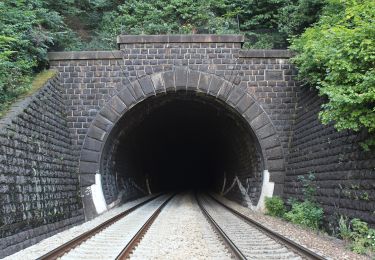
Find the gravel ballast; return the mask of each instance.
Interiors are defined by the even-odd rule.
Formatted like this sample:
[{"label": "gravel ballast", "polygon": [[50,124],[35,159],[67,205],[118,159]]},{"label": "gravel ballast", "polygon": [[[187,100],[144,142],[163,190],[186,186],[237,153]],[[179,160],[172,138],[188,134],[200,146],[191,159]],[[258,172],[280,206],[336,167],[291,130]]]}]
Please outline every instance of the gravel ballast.
[{"label": "gravel ballast", "polygon": [[213,231],[204,216],[196,202],[193,194],[189,193],[179,194],[165,207],[146,233],[134,251],[130,258],[135,260],[156,259],[231,259],[231,255],[220,241],[217,236]]},{"label": "gravel ballast", "polygon": [[200,200],[203,206],[209,214],[225,233],[241,252],[246,259],[261,260],[259,259],[276,260],[284,259],[293,260],[302,260],[301,256],[297,255],[297,254],[260,231],[222,206],[212,199],[206,196],[201,196]]},{"label": "gravel ballast", "polygon": [[293,224],[280,219],[265,215],[263,213],[254,211],[239,204],[216,194],[211,194],[217,199],[226,205],[249,217],[270,229],[296,242],[329,259],[341,259],[339,260],[347,259],[354,260],[371,259],[370,257],[362,255],[356,254],[347,249],[345,243],[341,240],[323,233],[316,233],[316,232]]},{"label": "gravel ballast", "polygon": [[[132,254],[131,259],[231,259],[230,254],[214,232],[203,215],[198,206],[192,193],[182,193],[173,198],[166,206],[155,221]],[[370,257],[356,254],[348,250],[345,243],[342,240],[298,226],[280,219],[268,216],[245,207],[216,194],[211,194],[226,205],[251,218],[270,229],[304,246],[329,259],[348,259],[352,260],[363,259],[371,259]],[[124,204],[105,213],[92,220],[64,231],[46,239],[34,245],[5,258],[6,259],[20,259],[25,260],[38,258],[53,249],[81,234],[104,222],[114,216],[152,197],[148,196]]]},{"label": "gravel ballast", "polygon": [[148,199],[154,196],[152,196],[148,196],[132,201],[126,203],[119,207],[110,210],[95,218],[80,225],[71,228],[57,234],[45,239],[34,245],[20,251],[3,259],[11,260],[18,259],[26,260],[30,260],[35,259],[43,255],[74,238],[95,227],[118,214]]},{"label": "gravel ballast", "polygon": [[60,258],[62,260],[100,260],[115,259],[123,249],[125,245],[127,245],[144,224],[151,216],[170,196],[168,195],[163,195],[136,209],[95,235],[67,253]]}]

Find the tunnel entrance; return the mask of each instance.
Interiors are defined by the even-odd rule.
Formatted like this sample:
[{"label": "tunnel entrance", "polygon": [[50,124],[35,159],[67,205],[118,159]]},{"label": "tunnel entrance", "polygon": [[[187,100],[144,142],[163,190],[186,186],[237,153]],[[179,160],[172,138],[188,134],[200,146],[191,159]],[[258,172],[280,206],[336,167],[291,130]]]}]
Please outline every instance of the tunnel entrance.
[{"label": "tunnel entrance", "polygon": [[257,140],[248,124],[241,115],[226,104],[210,96],[201,93],[184,91],[180,92],[169,93],[151,97],[134,106],[116,124],[105,144],[101,161],[101,168],[103,191],[106,202],[110,203],[120,197],[125,200],[133,196],[164,191],[193,189],[198,190],[212,190],[234,196],[241,196],[248,195],[255,206],[261,191],[263,164]]}]

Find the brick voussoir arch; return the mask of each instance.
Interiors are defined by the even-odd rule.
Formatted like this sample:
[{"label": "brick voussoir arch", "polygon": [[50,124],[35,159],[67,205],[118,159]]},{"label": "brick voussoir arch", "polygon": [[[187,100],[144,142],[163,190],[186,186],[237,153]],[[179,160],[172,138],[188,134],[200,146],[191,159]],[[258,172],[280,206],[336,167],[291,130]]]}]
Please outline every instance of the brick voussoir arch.
[{"label": "brick voussoir arch", "polygon": [[270,181],[274,181],[282,184],[284,175],[284,156],[282,147],[273,123],[265,111],[251,95],[243,88],[215,75],[202,72],[183,69],[177,69],[172,71],[167,71],[145,76],[137,80],[126,85],[104,105],[90,125],[81,150],[79,172],[81,187],[85,187],[95,184],[95,174],[100,171],[100,163],[102,151],[105,143],[112,129],[123,115],[135,105],[149,97],[164,93],[179,91],[193,91],[206,94],[215,97],[229,105],[242,115],[249,124],[258,140],[262,154],[265,169],[270,170]]}]

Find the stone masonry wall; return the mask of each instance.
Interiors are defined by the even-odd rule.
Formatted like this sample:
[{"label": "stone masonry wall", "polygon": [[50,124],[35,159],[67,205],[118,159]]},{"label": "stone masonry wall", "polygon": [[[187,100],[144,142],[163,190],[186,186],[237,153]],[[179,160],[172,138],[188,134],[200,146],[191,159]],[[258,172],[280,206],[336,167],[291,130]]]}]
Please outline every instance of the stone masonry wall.
[{"label": "stone masonry wall", "polygon": [[[67,118],[69,127],[74,136],[74,144],[91,151],[93,148],[83,146],[89,127],[100,111],[108,102],[111,98],[121,92],[130,81],[139,86],[144,78],[162,72],[168,72],[186,70],[213,75],[228,81],[233,84],[236,93],[242,93],[238,98],[237,102],[243,106],[244,114],[250,109],[246,106],[249,94],[257,101],[259,105],[266,112],[264,116],[270,118],[272,127],[263,125],[266,137],[271,137],[268,129],[275,129],[277,138],[274,143],[268,143],[265,156],[272,161],[272,168],[271,181],[275,183],[275,194],[281,194],[283,187],[285,164],[284,156],[288,153],[288,145],[290,140],[297,94],[294,79],[295,71],[289,61],[290,53],[286,50],[242,50],[243,36],[239,35],[168,35],[144,36],[124,35],[117,38],[119,50],[109,51],[49,53],[50,67],[58,70],[64,86],[63,95],[67,105]],[[91,183],[88,179],[88,173],[97,159],[95,154],[95,158],[86,158],[89,162],[81,161],[79,169],[87,175],[81,177],[81,183]],[[90,137],[87,146],[94,141]],[[174,82],[174,78],[169,79]]]},{"label": "stone masonry wall", "polygon": [[177,36],[160,35],[158,36],[118,36],[119,50],[106,52],[70,52],[50,54],[50,64],[60,72],[64,86],[64,97],[68,106],[68,124],[78,145],[82,145],[88,128],[98,112],[110,98],[118,93],[127,83],[158,72],[176,70],[181,68],[213,74],[232,82],[236,88],[244,89],[256,99],[269,116],[282,144],[284,156],[288,157],[288,174],[284,185],[284,173],[272,174],[272,180],[279,184],[274,187],[279,195],[284,190],[285,197],[298,196],[302,195],[296,176],[315,171],[320,187],[318,196],[329,216],[337,208],[347,215],[354,216],[358,213],[365,220],[373,221],[373,189],[374,155],[362,152],[357,144],[359,137],[348,133],[337,133],[331,126],[322,126],[316,117],[322,100],[314,93],[298,87],[294,79],[296,71],[290,61],[290,53],[285,50],[247,50],[241,49],[241,36],[217,36],[193,35]]},{"label": "stone masonry wall", "polygon": [[325,126],[320,123],[318,117],[320,106],[324,100],[318,96],[317,91],[302,88],[298,104],[298,111],[294,128],[293,139],[291,143],[284,189],[284,197],[287,199],[291,197],[302,198],[303,196],[301,186],[298,180],[298,176],[306,176],[312,172],[316,177],[317,193],[316,199],[323,206],[326,217],[326,224],[333,223],[338,220],[340,215],[359,218],[375,226],[375,154],[373,151],[369,152],[364,152],[358,144],[361,140],[361,135],[357,135],[348,131],[338,132],[331,126]]},{"label": "stone masonry wall", "polygon": [[79,189],[77,172],[79,151],[74,147],[71,134],[67,124],[65,107],[62,97],[62,87],[57,76],[47,82],[38,92],[13,106],[11,111],[0,122],[0,242],[0,258],[22,249],[75,224],[83,221],[82,206],[78,191]]},{"label": "stone masonry wall", "polygon": [[[217,36],[193,35],[177,36],[160,35],[158,36],[120,36],[118,40],[120,51],[94,52],[76,52],[50,53],[50,67],[59,70],[64,86],[64,97],[68,106],[68,125],[74,135],[75,144],[82,145],[90,124],[100,110],[109,99],[120,91],[126,84],[142,77],[163,71],[171,71],[179,68],[205,72],[219,76],[231,82],[238,88],[244,89],[255,98],[267,113],[276,129],[284,149],[283,153],[287,155],[297,94],[294,79],[295,71],[289,61],[290,53],[285,50],[241,50],[242,36],[231,35]],[[279,183],[283,182],[284,172],[273,174],[273,181]],[[280,185],[276,189],[282,189]]]},{"label": "stone masonry wall", "polygon": [[296,73],[289,61],[289,51],[279,50],[258,51],[241,49],[241,42],[216,43],[192,42],[185,43],[181,42],[161,43],[123,43],[119,42],[120,51],[102,52],[82,52],[50,53],[50,66],[59,70],[64,86],[64,95],[71,110],[68,114],[69,126],[77,136],[78,144],[82,144],[89,124],[97,112],[110,97],[116,94],[126,83],[131,82],[143,76],[182,67],[192,70],[202,71],[220,76],[236,84],[240,88],[246,88],[262,105],[273,121],[281,136],[282,142],[286,149],[289,140],[296,99],[296,85],[294,79]]}]

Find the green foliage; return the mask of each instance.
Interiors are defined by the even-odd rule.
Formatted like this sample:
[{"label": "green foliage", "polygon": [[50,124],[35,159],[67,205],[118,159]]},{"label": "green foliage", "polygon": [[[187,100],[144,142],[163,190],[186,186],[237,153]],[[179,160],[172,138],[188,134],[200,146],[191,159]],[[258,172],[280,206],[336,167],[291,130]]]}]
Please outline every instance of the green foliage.
[{"label": "green foliage", "polygon": [[[303,201],[309,201],[314,203],[316,202],[315,197],[318,188],[315,181],[316,177],[314,173],[310,171],[307,176],[301,175],[298,176],[297,179],[299,183],[302,188],[303,197]],[[300,203],[297,199],[292,197],[293,198],[289,198],[288,203],[291,205]]]},{"label": "green foliage", "polygon": [[247,48],[279,48],[286,45],[286,35],[282,33],[278,30],[278,11],[288,2],[284,0],[274,0],[252,1],[246,1],[236,0],[232,1],[226,0],[225,2],[230,9],[235,12],[239,22],[240,31],[244,33],[247,39],[245,46]]},{"label": "green foliage", "polygon": [[320,16],[322,8],[323,8],[326,2],[325,0],[295,0],[293,1],[289,1],[279,10],[278,14],[278,18],[277,22],[279,31],[289,36],[298,35],[302,33],[307,28],[318,20]]},{"label": "green foliage", "polygon": [[371,0],[355,0],[351,1],[335,0],[329,0],[320,20],[316,25],[308,29],[298,38],[293,39],[291,48],[299,54],[293,60],[298,65],[300,79],[308,84],[316,87],[321,95],[328,98],[328,102],[323,105],[320,118],[325,125],[332,121],[337,130],[349,129],[357,132],[366,131],[369,137],[362,146],[366,149],[375,144],[375,46],[374,42],[375,36],[374,22],[375,18],[375,2]]},{"label": "green foliage", "polygon": [[352,219],[349,223],[346,217],[341,216],[339,222],[340,234],[341,238],[350,242],[350,249],[356,253],[363,254],[371,252],[375,253],[375,229],[369,228],[367,223],[356,218]]},{"label": "green foliage", "polygon": [[285,219],[292,222],[293,223],[308,227],[317,230],[321,224],[323,216],[323,209],[315,203],[310,201],[305,201],[303,202],[296,202],[292,204],[292,209],[284,215]]},{"label": "green foliage", "polygon": [[288,202],[291,206],[291,210],[287,212],[282,199],[276,196],[271,198],[266,198],[265,203],[266,208],[269,215],[274,216],[283,217],[287,220],[295,224],[298,224],[316,230],[318,230],[321,225],[323,217],[323,209],[315,201],[314,197],[316,193],[317,188],[315,182],[315,175],[311,171],[307,177],[301,176],[298,179],[301,184],[303,188],[304,197],[304,201],[302,202],[292,198],[289,199]]},{"label": "green foliage", "polygon": [[27,81],[23,88],[19,86],[12,92],[12,96],[8,94],[5,99],[5,102],[1,103],[0,110],[0,118],[2,118],[7,112],[8,108],[16,101],[29,96],[33,94],[42,87],[43,87],[46,82],[50,79],[54,77],[58,72],[55,70],[45,70],[36,74],[32,77],[27,77]]},{"label": "green foliage", "polygon": [[[301,33],[305,27],[316,21],[325,0],[266,0],[262,1],[218,0],[175,0],[171,1],[163,0],[152,1],[148,0],[131,0],[120,4],[115,1],[104,4],[100,1],[89,2],[80,7],[80,20],[84,23],[86,28],[92,28],[94,33],[90,43],[86,44],[83,48],[104,48],[109,49],[115,47],[114,39],[119,34],[174,34],[207,33],[221,34],[226,33],[243,33],[246,37],[246,48],[284,48],[288,45],[287,38],[293,35]],[[100,25],[96,28],[90,26],[90,24]],[[80,23],[75,20],[75,24]]]},{"label": "green foliage", "polygon": [[369,229],[368,224],[365,222],[355,218],[351,221],[351,225],[352,233],[351,231],[350,237],[352,241],[352,243],[350,247],[354,252],[362,254],[366,253],[369,250],[373,250],[371,251],[375,252],[375,229]]},{"label": "green foliage", "polygon": [[[27,9],[33,13],[36,9],[43,17],[43,33],[61,33],[53,35],[53,48],[59,50],[66,49],[70,50],[111,49],[115,47],[115,38],[119,33],[128,34],[205,33],[243,33],[246,37],[246,47],[257,48],[283,48],[288,45],[287,38],[303,31],[304,28],[315,22],[320,13],[324,0],[268,0],[260,1],[220,0],[174,0],[170,1],[162,0],[153,1],[147,0],[131,0],[127,1],[109,0],[65,0],[57,1],[47,0],[43,1],[39,0],[26,1],[22,0],[11,0],[4,4],[11,9],[15,8],[17,13],[22,14],[23,9]],[[61,28],[56,32],[56,26]],[[62,21],[66,21],[67,28]]]},{"label": "green foliage", "polygon": [[175,0],[171,1],[163,0],[154,1],[144,0],[130,0],[120,5],[112,11],[104,13],[100,24],[100,28],[96,31],[97,35],[96,39],[105,37],[104,41],[111,45],[117,35],[121,34],[176,34],[203,33],[214,33],[233,32],[230,28],[233,23],[229,15],[224,16],[225,12],[225,6],[223,1],[205,0]]},{"label": "green foliage", "polygon": [[375,253],[375,229],[369,229],[367,235],[367,241],[366,243],[369,248],[369,250],[373,253]]},{"label": "green foliage", "polygon": [[282,217],[286,211],[285,206],[283,201],[280,197],[276,196],[272,197],[266,197],[265,200],[265,205],[267,212],[267,214],[273,216]]},{"label": "green foliage", "polygon": [[62,19],[57,12],[50,11],[44,7],[44,1],[34,0],[30,1],[16,0],[7,0],[0,3],[0,112],[6,107],[19,95],[29,89],[32,75],[46,66],[47,62],[47,49],[51,47],[59,48],[70,43],[72,32],[65,27]]},{"label": "green foliage", "polygon": [[321,225],[324,213],[322,207],[321,208],[315,199],[315,195],[318,187],[316,186],[314,173],[310,172],[307,177],[303,176],[299,176],[298,179],[302,186],[302,191],[304,195],[304,200],[303,202],[293,199],[289,202],[291,205],[292,209],[284,215],[285,219],[293,223],[308,227],[317,230]]},{"label": "green foliage", "polygon": [[347,241],[349,241],[349,240],[351,236],[351,230],[348,222],[348,218],[343,216],[340,216],[339,223],[339,234],[341,238]]},{"label": "green foliage", "polygon": [[225,3],[230,10],[237,15],[240,26],[240,31],[244,33],[247,39],[246,48],[286,48],[288,45],[288,40],[291,36],[300,34],[307,27],[316,22],[319,17],[321,10],[326,0],[270,0],[256,1],[226,0]]},{"label": "green foliage", "polygon": [[313,172],[309,172],[308,176],[306,177],[302,175],[298,176],[298,180],[302,185],[302,191],[304,195],[304,199],[310,201],[314,202],[315,200],[314,196],[315,196],[317,189],[315,178],[316,178],[314,173]]}]

